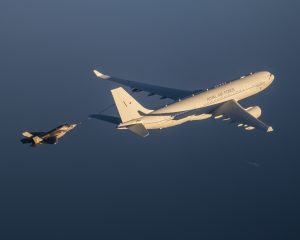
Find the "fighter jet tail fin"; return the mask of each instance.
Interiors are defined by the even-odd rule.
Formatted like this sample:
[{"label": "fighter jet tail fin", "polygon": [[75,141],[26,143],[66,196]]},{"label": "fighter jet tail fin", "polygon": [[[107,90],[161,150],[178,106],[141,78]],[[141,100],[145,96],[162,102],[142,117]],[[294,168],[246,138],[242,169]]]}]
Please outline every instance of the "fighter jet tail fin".
[{"label": "fighter jet tail fin", "polygon": [[35,144],[39,144],[43,142],[43,139],[37,136],[34,136],[32,139],[34,143]]},{"label": "fighter jet tail fin", "polygon": [[149,113],[153,110],[146,109],[131,96],[121,87],[111,90],[118,111],[121,118],[122,122],[126,122],[135,119],[139,118],[144,115]]},{"label": "fighter jet tail fin", "polygon": [[26,131],[22,133],[23,136],[29,138],[33,137],[33,134],[27,131]]}]

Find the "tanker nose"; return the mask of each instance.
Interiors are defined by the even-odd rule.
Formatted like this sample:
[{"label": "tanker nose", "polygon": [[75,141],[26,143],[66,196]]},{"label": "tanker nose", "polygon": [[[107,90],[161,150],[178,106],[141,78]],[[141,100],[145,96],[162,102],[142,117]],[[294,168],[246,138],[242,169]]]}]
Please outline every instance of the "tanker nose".
[{"label": "tanker nose", "polygon": [[270,75],[269,79],[272,83],[274,81],[275,77],[271,72]]}]

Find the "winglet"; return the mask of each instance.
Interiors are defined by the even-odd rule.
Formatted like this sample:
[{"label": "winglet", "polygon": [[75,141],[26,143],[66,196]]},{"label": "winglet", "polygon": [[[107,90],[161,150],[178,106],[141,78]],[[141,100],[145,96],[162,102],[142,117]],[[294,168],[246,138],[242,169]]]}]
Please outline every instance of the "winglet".
[{"label": "winglet", "polygon": [[105,79],[109,79],[111,77],[109,76],[104,74],[96,70],[93,70],[93,71],[96,76],[105,80]]},{"label": "winglet", "polygon": [[268,127],[267,132],[273,132],[274,131],[272,127],[270,127],[272,126]]}]

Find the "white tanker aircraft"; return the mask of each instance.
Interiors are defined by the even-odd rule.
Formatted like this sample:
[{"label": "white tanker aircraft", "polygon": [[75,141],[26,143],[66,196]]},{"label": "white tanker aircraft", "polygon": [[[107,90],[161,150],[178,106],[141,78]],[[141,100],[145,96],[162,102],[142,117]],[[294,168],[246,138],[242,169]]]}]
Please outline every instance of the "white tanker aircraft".
[{"label": "white tanker aircraft", "polygon": [[235,80],[221,84],[209,89],[203,90],[189,91],[169,88],[131,81],[113,77],[106,75],[94,69],[95,75],[101,79],[110,81],[130,87],[133,92],[145,91],[149,93],[148,96],[157,95],[161,96],[161,99],[169,98],[175,101],[156,110],[151,110],[144,107],[139,103],[121,87],[117,88],[111,90],[120,118],[98,114],[91,115],[91,117],[117,124],[117,129],[127,129],[140,136],[145,137],[149,135],[149,129],[162,129],[182,124],[189,121],[201,120],[211,118],[218,119],[222,119],[236,125],[238,127],[248,130],[260,129],[266,132],[272,132],[273,128],[258,119],[262,112],[260,106],[252,106],[247,108],[243,108],[238,101],[254,95],[266,89],[274,80],[274,75],[267,71],[262,71],[247,75]]}]

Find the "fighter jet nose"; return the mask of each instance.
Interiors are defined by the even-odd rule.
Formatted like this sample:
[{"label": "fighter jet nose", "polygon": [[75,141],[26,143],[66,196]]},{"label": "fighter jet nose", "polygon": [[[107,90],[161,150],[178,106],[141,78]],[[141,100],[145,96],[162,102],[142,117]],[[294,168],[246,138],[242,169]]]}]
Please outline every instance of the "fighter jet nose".
[{"label": "fighter jet nose", "polygon": [[68,124],[67,126],[70,130],[75,128],[78,124]]}]

